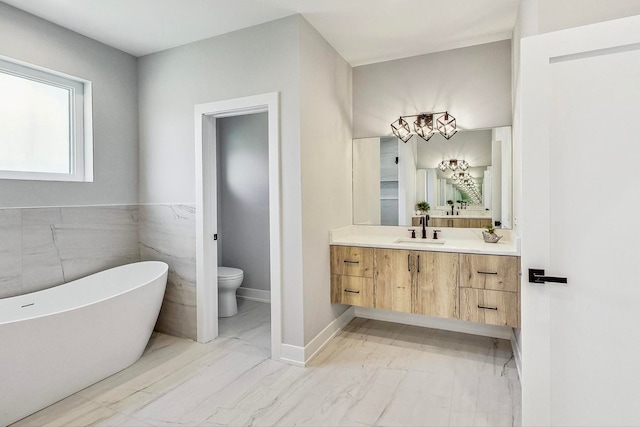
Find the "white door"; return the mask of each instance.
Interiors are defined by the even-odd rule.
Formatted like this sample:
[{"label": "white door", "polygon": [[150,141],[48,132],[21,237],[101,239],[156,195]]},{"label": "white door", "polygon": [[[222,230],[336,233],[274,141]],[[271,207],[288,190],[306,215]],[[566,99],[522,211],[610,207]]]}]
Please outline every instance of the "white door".
[{"label": "white door", "polygon": [[[519,219],[522,230],[522,350],[523,424],[531,425],[640,425],[640,131],[640,16],[523,39],[522,47],[522,211]],[[530,284],[527,271],[532,268],[544,269],[547,275],[568,277],[568,284]]]}]

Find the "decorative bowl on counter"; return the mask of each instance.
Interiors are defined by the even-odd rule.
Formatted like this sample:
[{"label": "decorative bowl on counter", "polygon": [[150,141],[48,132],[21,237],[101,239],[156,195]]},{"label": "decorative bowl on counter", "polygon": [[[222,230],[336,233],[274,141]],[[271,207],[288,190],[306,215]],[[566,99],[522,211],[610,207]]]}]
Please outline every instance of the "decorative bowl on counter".
[{"label": "decorative bowl on counter", "polygon": [[485,242],[488,243],[496,243],[504,236],[498,236],[498,235],[494,233],[490,233],[487,231],[483,231],[483,237]]}]

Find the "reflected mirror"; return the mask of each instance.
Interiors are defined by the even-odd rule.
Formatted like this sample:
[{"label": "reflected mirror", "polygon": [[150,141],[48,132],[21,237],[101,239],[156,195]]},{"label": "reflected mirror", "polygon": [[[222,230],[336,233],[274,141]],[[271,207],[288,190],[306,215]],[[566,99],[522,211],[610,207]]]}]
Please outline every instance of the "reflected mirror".
[{"label": "reflected mirror", "polygon": [[492,129],[460,130],[450,141],[437,134],[427,142],[414,135],[406,144],[394,136],[353,139],[353,223],[357,225],[388,225],[415,226],[420,224],[421,212],[416,209],[417,202],[425,201],[430,205],[428,226],[477,228],[492,224],[499,228],[512,228],[512,152],[511,127],[501,127]]}]

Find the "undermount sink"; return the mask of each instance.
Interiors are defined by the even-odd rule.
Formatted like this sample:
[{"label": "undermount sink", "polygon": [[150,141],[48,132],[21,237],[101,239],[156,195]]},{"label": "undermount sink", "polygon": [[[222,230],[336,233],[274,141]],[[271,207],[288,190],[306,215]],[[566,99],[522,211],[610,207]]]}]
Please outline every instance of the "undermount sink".
[{"label": "undermount sink", "polygon": [[400,238],[396,240],[392,243],[409,244],[413,244],[420,245],[424,244],[433,245],[438,245],[443,244],[447,241],[443,239],[428,239],[414,238],[416,239],[408,238]]}]

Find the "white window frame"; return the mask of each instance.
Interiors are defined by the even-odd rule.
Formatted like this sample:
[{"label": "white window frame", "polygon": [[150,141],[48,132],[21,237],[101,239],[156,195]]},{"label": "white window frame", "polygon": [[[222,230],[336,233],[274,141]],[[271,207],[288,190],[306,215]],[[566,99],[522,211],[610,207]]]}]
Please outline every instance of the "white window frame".
[{"label": "white window frame", "polygon": [[70,90],[71,95],[70,110],[70,173],[33,172],[0,170],[0,179],[50,181],[93,182],[93,138],[92,115],[92,86],[90,81],[58,72],[3,56],[0,56],[0,72],[61,88]]}]

